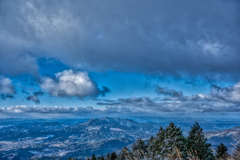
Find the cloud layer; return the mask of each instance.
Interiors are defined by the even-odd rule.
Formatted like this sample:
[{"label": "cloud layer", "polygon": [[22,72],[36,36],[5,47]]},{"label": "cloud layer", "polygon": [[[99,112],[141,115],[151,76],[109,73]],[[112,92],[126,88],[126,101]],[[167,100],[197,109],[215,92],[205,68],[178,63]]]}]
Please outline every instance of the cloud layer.
[{"label": "cloud layer", "polygon": [[65,70],[65,71],[55,74],[55,79],[47,77],[43,78],[42,80],[41,87],[51,95],[57,97],[71,97],[75,96],[81,98],[81,97],[94,96],[100,95],[105,96],[106,92],[107,93],[111,91],[107,87],[103,87],[103,90],[98,89],[97,84],[93,82],[91,78],[89,77],[87,72],[75,72],[71,70]]},{"label": "cloud layer", "polygon": [[204,0],[202,1],[191,1],[187,0],[179,1],[172,0],[164,1],[151,1],[147,2],[142,0],[136,1],[129,0],[117,1],[110,1],[106,0],[100,1],[54,1],[42,0],[44,1],[17,0],[13,3],[6,0],[0,1],[0,53],[1,57],[0,62],[0,74],[21,74],[25,73],[38,74],[37,58],[55,58],[74,69],[79,69],[99,71],[106,70],[113,70],[127,72],[162,73],[174,75],[185,74],[197,75],[200,74],[205,76],[209,74],[238,76],[240,72],[240,58],[239,54],[240,50],[240,30],[239,26],[240,4],[239,0],[223,1],[225,0],[213,1]]},{"label": "cloud layer", "polygon": [[233,112],[240,112],[240,82],[234,85],[229,87],[214,87],[209,94],[200,94],[188,96],[183,96],[183,93],[180,91],[176,91],[172,89],[165,88],[157,86],[156,91],[159,95],[160,94],[167,96],[163,98],[158,97],[156,98],[143,97],[135,98],[137,97],[126,98],[122,98],[115,100],[103,100],[103,102],[98,102],[97,105],[117,107],[122,106],[130,108],[132,110],[137,109],[141,109],[147,112],[164,113],[164,112],[169,113],[184,113],[182,114],[191,113],[216,112],[216,113]]},{"label": "cloud layer", "polygon": [[[123,115],[159,115],[167,113],[182,114],[180,115],[188,114],[211,113],[240,113],[240,102],[239,98],[240,92],[240,82],[232,86],[228,87],[221,88],[223,87],[214,86],[210,93],[205,95],[201,94],[189,96],[174,96],[167,94],[165,98],[158,98],[140,97],[120,98],[116,100],[98,99],[97,105],[102,106],[102,107],[93,108],[92,106],[86,107],[62,107],[56,106],[52,107],[36,106],[29,106],[23,105],[0,108],[0,113],[5,115],[18,114],[50,114],[60,115],[63,114],[72,114],[82,116],[91,116],[114,115],[118,116]],[[164,87],[164,92],[166,89]]]}]

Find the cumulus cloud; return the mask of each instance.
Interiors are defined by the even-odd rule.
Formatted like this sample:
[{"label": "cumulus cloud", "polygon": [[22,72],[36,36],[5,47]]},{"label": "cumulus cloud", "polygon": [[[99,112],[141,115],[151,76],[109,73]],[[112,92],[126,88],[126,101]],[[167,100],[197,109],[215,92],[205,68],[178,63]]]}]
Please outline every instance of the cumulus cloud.
[{"label": "cumulus cloud", "polygon": [[239,52],[240,30],[239,26],[240,4],[239,0],[226,1],[222,0],[216,1],[207,1],[209,0],[195,1],[186,0],[178,1],[173,0],[163,1],[153,1],[147,2],[143,0],[135,1],[128,0],[118,1],[108,1],[108,0],[89,2],[91,1],[47,1],[49,0],[38,1],[24,0],[26,1],[17,0],[12,3],[6,0],[1,0],[0,5],[1,14],[0,21],[0,51],[1,59],[0,74],[22,74],[24,73],[37,74],[38,70],[37,59],[42,58],[53,58],[57,59],[71,68],[97,71],[112,70],[126,72],[163,73],[174,75],[184,73],[196,75],[207,75],[211,73],[223,75],[228,74],[232,76],[238,76],[240,72],[240,61]]},{"label": "cumulus cloud", "polygon": [[47,77],[43,78],[41,85],[41,87],[51,95],[57,97],[71,97],[75,96],[81,98],[81,97],[94,96],[100,95],[104,96],[106,93],[110,92],[110,89],[104,86],[102,90],[98,89],[98,88],[97,84],[93,82],[91,78],[89,77],[87,72],[75,72],[71,70],[65,70],[65,71],[55,74],[55,79]]},{"label": "cumulus cloud", "polygon": [[0,75],[0,95],[1,99],[6,100],[4,99],[10,98],[14,98],[14,94],[16,94],[16,90],[14,86],[13,87],[12,82],[9,78],[1,77]]}]

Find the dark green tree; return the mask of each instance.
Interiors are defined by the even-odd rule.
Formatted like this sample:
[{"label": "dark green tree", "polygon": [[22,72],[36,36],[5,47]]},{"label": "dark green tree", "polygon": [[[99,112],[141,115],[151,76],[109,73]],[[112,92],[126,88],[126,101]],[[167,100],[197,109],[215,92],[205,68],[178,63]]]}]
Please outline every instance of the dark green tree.
[{"label": "dark green tree", "polygon": [[138,150],[143,152],[144,154],[146,151],[146,147],[148,146],[146,146],[144,141],[141,140],[143,139],[138,139],[134,144],[133,142],[132,149],[134,151]]},{"label": "dark green tree", "polygon": [[104,160],[104,158],[102,154],[101,160]]},{"label": "dark green tree", "polygon": [[128,158],[129,156],[129,152],[127,148],[125,147],[127,146],[125,146],[120,153],[118,157],[119,160],[124,160]]},{"label": "dark green tree", "polygon": [[226,160],[227,158],[228,156],[229,158],[229,155],[227,151],[228,151],[227,147],[223,144],[221,143],[218,147],[217,145],[216,154],[216,158]]},{"label": "dark green tree", "polygon": [[186,146],[188,150],[188,155],[193,158],[193,157],[197,157],[201,160],[210,160],[214,159],[214,157],[213,153],[211,149],[211,144],[207,143],[207,139],[204,137],[204,133],[202,128],[201,128],[197,122],[191,127],[191,129],[187,138]]},{"label": "dark green tree", "polygon": [[165,130],[162,128],[160,128],[159,132],[157,135],[157,154],[158,156],[156,158],[172,157],[170,158],[175,159],[180,155],[184,155],[184,154],[186,150],[184,146],[186,141],[184,137],[180,128],[181,127],[177,127],[174,123],[171,122],[166,128]]},{"label": "dark green tree", "polygon": [[157,151],[156,146],[156,137],[151,136],[148,143],[147,144],[147,155],[146,153],[147,157],[149,157],[150,159],[154,159]]},{"label": "dark green tree", "polygon": [[113,152],[112,154],[111,152],[110,159],[110,160],[114,160],[117,159],[117,156],[115,152]]},{"label": "dark green tree", "polygon": [[155,142],[154,146],[155,144],[155,149],[157,152],[157,154],[162,154],[163,150],[165,147],[165,142],[164,141],[166,137],[165,138],[166,132],[166,130],[161,126],[158,133],[157,132],[156,136],[157,134]]},{"label": "dark green tree", "polygon": [[91,160],[96,160],[96,158],[94,154],[93,154],[91,158]]}]

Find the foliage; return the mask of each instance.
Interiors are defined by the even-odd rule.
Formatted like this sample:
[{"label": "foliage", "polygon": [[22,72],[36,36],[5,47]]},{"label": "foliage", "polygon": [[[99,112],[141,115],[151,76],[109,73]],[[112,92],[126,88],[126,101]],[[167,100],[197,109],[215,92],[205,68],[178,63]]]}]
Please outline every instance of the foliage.
[{"label": "foliage", "polygon": [[146,147],[145,143],[142,139],[138,139],[134,144],[133,142],[132,149],[134,151],[139,150],[143,150],[141,151],[146,152]]},{"label": "foliage", "polygon": [[120,153],[118,157],[119,160],[124,160],[128,158],[129,152],[127,148],[125,147],[127,146],[125,146]]},{"label": "foliage", "polygon": [[211,144],[207,143],[207,139],[205,138],[204,137],[203,129],[201,128],[197,122],[191,127],[191,129],[187,138],[186,145],[188,152],[191,152],[191,157],[197,157],[201,160],[210,159],[208,160],[214,159],[214,157],[213,153],[211,149]]},{"label": "foliage", "polygon": [[96,158],[94,154],[93,154],[91,158],[91,160],[96,160]]},{"label": "foliage", "polygon": [[113,160],[117,159],[117,155],[114,151],[112,154],[111,152],[110,159],[111,160]]},{"label": "foliage", "polygon": [[227,147],[223,144],[222,143],[218,146],[217,147],[216,154],[216,158],[226,160],[227,157],[229,157],[228,152],[226,151],[228,151]]}]

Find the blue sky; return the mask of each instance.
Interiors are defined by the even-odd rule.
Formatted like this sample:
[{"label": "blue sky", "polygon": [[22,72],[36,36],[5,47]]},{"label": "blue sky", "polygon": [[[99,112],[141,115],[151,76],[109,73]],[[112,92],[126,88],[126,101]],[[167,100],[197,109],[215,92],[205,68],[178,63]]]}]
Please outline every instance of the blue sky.
[{"label": "blue sky", "polygon": [[240,4],[238,0],[224,1],[194,1],[184,0],[180,2],[175,0],[165,1],[110,1],[106,0],[100,1],[28,1],[17,1],[13,3],[3,0],[0,5],[0,114],[7,116],[31,115],[66,114],[78,114],[82,116],[113,115],[131,115],[192,114],[215,113],[213,114],[236,113],[240,112],[240,30],[239,26]]}]

